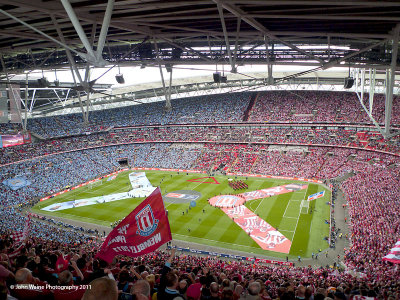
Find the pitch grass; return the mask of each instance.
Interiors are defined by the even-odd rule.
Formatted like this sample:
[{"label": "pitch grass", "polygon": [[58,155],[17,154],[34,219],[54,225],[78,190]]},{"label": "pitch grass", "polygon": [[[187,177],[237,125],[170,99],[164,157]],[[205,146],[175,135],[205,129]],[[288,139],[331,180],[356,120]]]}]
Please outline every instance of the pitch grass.
[{"label": "pitch grass", "polygon": [[[214,208],[208,204],[207,200],[213,196],[221,194],[234,194],[244,192],[231,189],[228,184],[228,176],[214,176],[220,184],[213,184],[198,182],[190,182],[186,180],[207,176],[203,174],[191,174],[172,172],[146,171],[147,177],[154,186],[160,186],[163,194],[179,190],[195,190],[201,193],[202,197],[198,199],[196,207],[189,209],[189,203],[183,204],[165,203],[174,239],[237,250],[280,258],[285,258],[286,254],[263,250],[237,225],[218,208]],[[329,225],[325,223],[325,219],[329,219],[329,203],[331,192],[321,185],[308,183],[308,189],[271,197],[249,201],[245,204],[249,209],[256,213],[292,241],[289,257],[294,258],[298,256],[305,257],[310,257],[312,252],[316,253],[320,249],[328,248],[328,243],[324,239],[329,233]],[[42,202],[35,206],[32,211],[38,213],[108,226],[115,221],[126,217],[144,198],[128,199],[107,203],[64,210],[57,212],[47,212],[40,209],[54,203],[86,198],[120,192],[125,192],[132,189],[127,175],[133,171],[128,171],[119,174],[116,179],[108,182],[104,179],[102,184],[91,189],[86,186]],[[286,180],[236,177],[248,183],[248,191],[256,190],[291,183],[294,181]],[[326,189],[324,197],[311,202],[313,214],[300,214],[300,208],[301,200],[306,199],[308,195],[312,194]],[[189,214],[185,213],[188,208]]]}]

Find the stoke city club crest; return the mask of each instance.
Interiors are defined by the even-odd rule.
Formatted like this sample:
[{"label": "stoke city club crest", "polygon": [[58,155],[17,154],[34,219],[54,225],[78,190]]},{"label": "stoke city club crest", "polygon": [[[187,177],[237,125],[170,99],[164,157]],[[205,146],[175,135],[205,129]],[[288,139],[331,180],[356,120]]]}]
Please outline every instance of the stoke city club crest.
[{"label": "stoke city club crest", "polygon": [[152,209],[150,205],[146,205],[135,217],[138,229],[136,233],[142,236],[148,236],[152,234],[157,228],[159,220],[155,219],[153,213]]}]

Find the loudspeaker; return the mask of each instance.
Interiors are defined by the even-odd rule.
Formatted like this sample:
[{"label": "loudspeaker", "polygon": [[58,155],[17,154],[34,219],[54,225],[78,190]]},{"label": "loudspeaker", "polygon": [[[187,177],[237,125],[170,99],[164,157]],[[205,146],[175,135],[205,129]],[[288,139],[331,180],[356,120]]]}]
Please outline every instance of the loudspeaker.
[{"label": "loudspeaker", "polygon": [[118,74],[115,76],[117,83],[122,84],[126,83],[125,82],[123,75],[124,74]]},{"label": "loudspeaker", "polygon": [[44,88],[49,86],[49,82],[48,82],[47,78],[44,77],[37,80],[38,85],[40,88]]},{"label": "loudspeaker", "polygon": [[221,81],[221,76],[220,72],[217,72],[213,73],[213,79],[215,83],[220,83]]},{"label": "loudspeaker", "polygon": [[352,87],[354,83],[354,78],[350,77],[348,77],[344,79],[344,87],[345,89],[349,89],[352,88]]},{"label": "loudspeaker", "polygon": [[138,50],[139,54],[141,60],[146,59],[152,58],[154,57],[153,48],[152,50],[152,45],[148,43],[140,45]]},{"label": "loudspeaker", "polygon": [[180,59],[183,52],[183,50],[179,48],[173,48],[172,51],[172,59],[175,60]]}]

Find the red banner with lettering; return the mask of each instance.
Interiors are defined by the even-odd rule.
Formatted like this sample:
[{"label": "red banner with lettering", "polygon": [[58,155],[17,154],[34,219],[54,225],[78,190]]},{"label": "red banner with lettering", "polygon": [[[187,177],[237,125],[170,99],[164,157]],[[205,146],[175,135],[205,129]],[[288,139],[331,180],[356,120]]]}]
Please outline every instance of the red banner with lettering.
[{"label": "red banner with lettering", "polygon": [[108,235],[96,257],[100,258],[110,263],[116,255],[121,255],[135,257],[143,255],[154,251],[164,244],[172,239],[170,227],[160,190],[158,187],[135,209],[116,227]]}]

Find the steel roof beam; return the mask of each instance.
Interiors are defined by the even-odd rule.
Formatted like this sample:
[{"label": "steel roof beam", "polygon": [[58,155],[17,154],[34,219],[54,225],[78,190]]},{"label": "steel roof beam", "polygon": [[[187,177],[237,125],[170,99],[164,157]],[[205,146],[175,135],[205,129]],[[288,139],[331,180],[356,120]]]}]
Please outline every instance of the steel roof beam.
[{"label": "steel roof beam", "polygon": [[41,35],[42,35],[48,39],[61,46],[64,48],[69,49],[69,50],[74,52],[79,55],[83,54],[79,52],[74,49],[70,48],[68,45],[64,44],[50,36],[41,31],[27,23],[19,19],[12,15],[1,9],[0,8],[0,13],[1,13],[11,18],[29,28],[35,31]]},{"label": "steel roof beam", "polygon": [[105,43],[109,27],[114,5],[114,0],[108,0],[107,7],[105,12],[103,21],[100,34],[99,36],[98,43],[96,51],[96,56],[97,60],[101,60],[102,58],[102,53]]},{"label": "steel roof beam", "polygon": [[81,41],[87,52],[87,54],[80,53],[81,57],[95,65],[101,66],[104,64],[103,60],[97,59],[97,56],[92,47],[87,37],[85,32],[82,27],[79,20],[74,11],[69,1],[70,0],[60,0],[63,5]]},{"label": "steel roof beam", "polygon": [[283,14],[243,14],[244,17],[252,18],[273,19],[289,19],[312,20],[346,20],[355,21],[353,20],[362,21],[391,21],[398,22],[400,21],[400,17],[381,16],[377,17],[371,16],[360,16],[352,15],[354,16],[334,15],[318,14],[312,15],[301,15],[297,14],[293,15]]},{"label": "steel roof beam", "polygon": [[223,10],[223,9],[220,3],[218,2],[217,1],[217,6],[220,18],[224,36],[226,48],[226,52],[228,53],[229,62],[231,66],[231,72],[237,73],[236,72],[236,68],[234,64],[230,47],[229,36],[228,38],[227,30],[224,17]]},{"label": "steel roof beam", "polygon": [[300,4],[306,6],[355,6],[376,7],[400,7],[400,2],[378,1],[374,2],[368,1],[289,1],[276,1],[270,0],[272,1],[266,0],[221,0],[225,3],[230,3],[250,5],[256,4],[257,5],[261,4],[266,5],[270,5],[289,6],[298,5]]},{"label": "steel roof beam", "polygon": [[[245,12],[238,8],[232,5],[223,2],[221,3],[224,8],[229,11],[237,17],[239,17],[244,21],[262,33],[267,36],[272,40],[276,40],[287,46],[292,49],[297,51],[318,61],[322,64],[326,62],[317,57],[285,41],[270,33],[268,29],[266,28],[260,23],[253,18],[245,16]],[[213,2],[218,3],[221,1],[219,0],[212,0]]]}]

